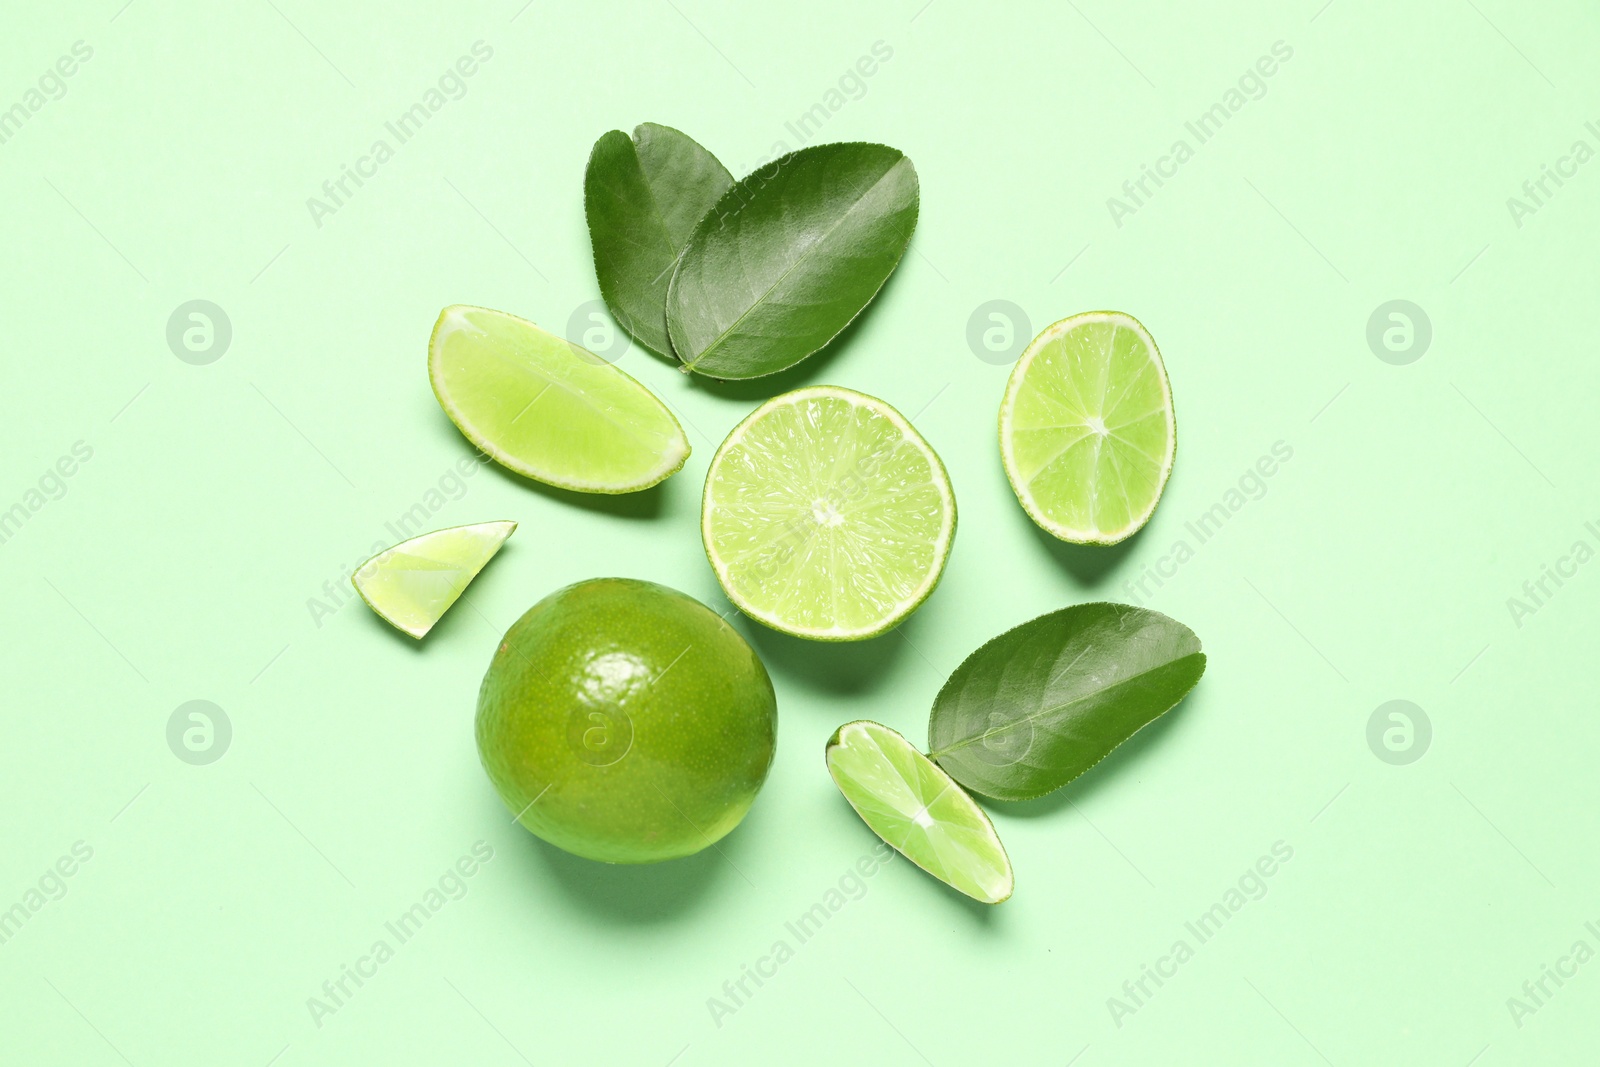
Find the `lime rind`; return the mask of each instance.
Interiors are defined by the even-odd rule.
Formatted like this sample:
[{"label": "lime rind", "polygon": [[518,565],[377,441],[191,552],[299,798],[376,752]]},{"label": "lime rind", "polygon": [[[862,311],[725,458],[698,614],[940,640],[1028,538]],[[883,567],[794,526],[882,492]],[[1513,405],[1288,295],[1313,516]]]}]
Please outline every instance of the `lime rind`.
[{"label": "lime rind", "polygon": [[873,721],[861,720],[841,726],[826,745],[826,761],[831,776],[847,801],[873,832],[926,872],[981,903],[999,904],[1013,895],[1014,877],[1008,856],[987,815],[966,791],[899,733]]},{"label": "lime rind", "polygon": [[[515,315],[470,305],[451,305],[440,313],[429,342],[429,380],[439,404],[464,436],[496,462],[518,474],[564,489],[593,494],[622,494],[650,488],[683,468],[692,448],[672,410],[642,383],[598,356]],[[557,410],[522,425],[516,424],[548,394]],[[464,332],[481,341],[467,348],[449,343]]]},{"label": "lime rind", "polygon": [[1122,312],[1098,311],[1071,316],[1047,327],[1029,344],[1011,373],[998,418],[1003,467],[1014,492],[1031,519],[1055,538],[1074,543],[1111,545],[1128,538],[1150,519],[1168,480],[1175,455],[1176,429],[1169,379],[1154,339],[1138,320]]},{"label": "lime rind", "polygon": [[904,416],[882,400],[838,386],[813,386],[783,394],[764,403],[735,427],[710,461],[702,501],[702,536],[708,559],[730,601],[757,621],[792,636],[821,641],[856,641],[880,635],[896,627],[929,597],[942,576],[958,521],[954,492],[941,459]]},{"label": "lime rind", "polygon": [[648,863],[682,857],[713,846],[745,818],[771,769],[778,729],[777,697],[764,664],[740,633],[699,601],[668,587],[633,579],[589,579],[551,593],[527,611],[501,637],[479,690],[475,732],[483,767],[515,821],[550,844],[591,860],[609,863]]},{"label": "lime rind", "polygon": [[426,635],[497,552],[518,525],[512,521],[496,521],[454,527],[426,533],[400,543],[366,560],[351,576],[352,585],[365,602],[381,618],[399,630],[419,640]]}]

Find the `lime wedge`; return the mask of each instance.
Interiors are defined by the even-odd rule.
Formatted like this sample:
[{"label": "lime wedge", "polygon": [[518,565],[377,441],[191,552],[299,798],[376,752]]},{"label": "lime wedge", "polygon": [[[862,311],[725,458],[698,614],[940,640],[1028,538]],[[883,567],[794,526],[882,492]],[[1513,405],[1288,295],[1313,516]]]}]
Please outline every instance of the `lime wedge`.
[{"label": "lime wedge", "polygon": [[826,745],[828,770],[848,802],[876,834],[927,872],[961,892],[983,903],[997,904],[1011,897],[1014,881],[1009,859],[987,815],[959,785],[896,731],[864,719],[841,726]]},{"label": "lime wedge", "polygon": [[511,521],[496,521],[454,527],[426,533],[396,545],[364,562],[352,576],[352,584],[377,615],[398,629],[418,639],[427,634],[514,531],[517,524]]},{"label": "lime wedge", "polygon": [[800,637],[830,641],[858,640],[887,632],[914,611],[937,586],[956,527],[955,497],[941,460],[905,418],[881,400],[835,386],[815,386],[783,394],[762,405],[734,429],[710,462],[702,504],[702,535],[709,559],[727,596],[746,613],[769,627]]},{"label": "lime wedge", "polygon": [[685,434],[668,408],[639,382],[592,353],[513,315],[457,304],[443,309],[430,341],[429,372],[434,392],[446,413],[466,437],[502,466],[539,481],[579,492],[615,494],[640,490],[655,485],[682,467],[691,449]]},{"label": "lime wedge", "polygon": [[1010,377],[999,418],[1002,461],[1012,486],[1027,513],[1039,526],[1062,541],[1114,545],[1139,529],[1152,515],[1171,470],[1175,452],[1175,420],[1167,374],[1153,339],[1138,321],[1121,312],[1089,312],[1061,320],[1040,333],[1022,354]]}]

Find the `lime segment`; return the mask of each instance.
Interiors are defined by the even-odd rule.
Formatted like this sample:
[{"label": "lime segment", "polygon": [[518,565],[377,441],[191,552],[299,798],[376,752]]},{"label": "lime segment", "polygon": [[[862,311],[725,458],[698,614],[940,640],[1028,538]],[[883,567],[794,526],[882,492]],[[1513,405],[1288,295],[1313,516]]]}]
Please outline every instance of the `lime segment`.
[{"label": "lime segment", "polygon": [[817,386],[786,393],[765,403],[734,429],[710,463],[702,505],[702,533],[708,557],[728,597],[751,617],[777,630],[816,640],[857,640],[886,632],[910,614],[930,594],[940,578],[956,528],[954,493],[939,457],[903,416],[880,400],[840,387]]},{"label": "lime segment", "polygon": [[1012,373],[1000,411],[1000,444],[1005,471],[1023,507],[1038,525],[1062,541],[1113,545],[1140,529],[1153,513],[1171,470],[1175,451],[1175,420],[1167,374],[1153,339],[1138,321],[1121,312],[1091,312],[1067,318],[1045,329],[1024,351]]},{"label": "lime segment", "polygon": [[682,467],[691,449],[680,425],[664,404],[639,382],[592,353],[513,315],[457,304],[444,309],[434,329],[429,352],[429,376],[441,406],[464,435],[498,463],[522,475],[566,489],[594,493],[627,493],[655,485]]},{"label": "lime segment", "polygon": [[460,526],[427,533],[395,545],[363,563],[352,576],[352,584],[376,614],[401,631],[420,639],[436,624],[517,527],[514,521],[496,521]]},{"label": "lime segment", "polygon": [[923,869],[963,893],[983,903],[998,904],[1012,895],[1014,881],[1009,859],[987,815],[966,792],[900,734],[878,723],[862,720],[839,727],[827,745],[826,760],[833,779],[849,803],[876,834]]}]

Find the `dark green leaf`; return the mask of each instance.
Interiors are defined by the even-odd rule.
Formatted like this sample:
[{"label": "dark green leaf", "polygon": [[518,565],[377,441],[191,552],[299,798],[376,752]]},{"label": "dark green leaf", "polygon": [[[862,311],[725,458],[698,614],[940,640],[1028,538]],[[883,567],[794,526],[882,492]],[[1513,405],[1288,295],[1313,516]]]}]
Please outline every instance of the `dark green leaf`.
[{"label": "dark green leaf", "polygon": [[910,240],[918,212],[918,181],[912,162],[895,148],[861,142],[812,146],[783,157],[733,185],[695,229],[673,276],[666,307],[673,349],[689,369],[720,379],[746,379],[778,372],[811,355],[839,333],[871,301],[897,265]]},{"label": "dark green leaf", "polygon": [[958,667],[937,695],[930,721],[930,755],[957,781],[972,791],[1001,800],[1028,799],[1050,793],[1085,772],[1136,732],[1177,704],[1198,681],[1206,666],[1199,640],[1191,630],[1159,612],[1113,603],[1090,603],[1063,609],[1032,620],[984,644]]},{"label": "dark green leaf", "polygon": [[616,320],[638,340],[666,356],[672,353],[666,325],[665,303],[673,267],[693,228],[732,184],[732,176],[712,154],[686,135],[669,127],[645,122],[636,128],[631,139],[621,131],[609,131],[596,142],[585,173],[585,206],[601,293]]}]

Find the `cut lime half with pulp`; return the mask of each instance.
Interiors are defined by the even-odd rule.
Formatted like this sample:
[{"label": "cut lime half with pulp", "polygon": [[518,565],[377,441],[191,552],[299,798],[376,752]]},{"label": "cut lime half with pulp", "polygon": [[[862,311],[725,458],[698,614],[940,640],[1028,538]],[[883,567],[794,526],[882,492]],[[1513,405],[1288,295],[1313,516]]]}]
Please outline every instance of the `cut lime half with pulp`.
[{"label": "cut lime half with pulp", "polygon": [[433,627],[514,531],[517,524],[509,520],[459,526],[426,533],[398,544],[364,562],[352,576],[352,584],[375,613],[401,631],[420,639]]},{"label": "cut lime half with pulp", "polygon": [[690,451],[689,442],[672,412],[642,384],[596,355],[525,320],[497,311],[456,304],[443,310],[434,329],[429,350],[429,377],[441,406],[464,435],[498,463],[522,475],[569,490],[609,494],[638,491],[657,484],[682,467]]},{"label": "cut lime half with pulp", "polygon": [[1167,374],[1153,339],[1138,321],[1121,312],[1090,312],[1064,319],[1047,328],[1031,342],[1012,371],[1000,411],[999,432],[1003,464],[1012,486],[1027,513],[1039,526],[1062,541],[1114,545],[1141,528],[1153,513],[1171,470],[1175,452],[1175,419]]},{"label": "cut lime half with pulp", "polygon": [[997,904],[1011,897],[1014,881],[1009,859],[988,817],[968,793],[896,731],[864,719],[841,726],[826,745],[828,771],[849,803],[876,834],[927,872],[982,903]]},{"label": "cut lime half with pulp", "polygon": [[885,402],[838,386],[816,386],[793,391],[766,402],[734,429],[710,463],[702,504],[702,533],[707,555],[726,594],[742,611],[772,628],[804,638],[834,641],[858,640],[884,633],[908,616],[932,592],[942,572],[956,527],[955,497],[941,460],[907,420]]}]

